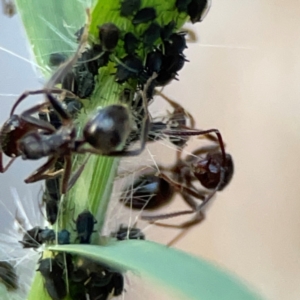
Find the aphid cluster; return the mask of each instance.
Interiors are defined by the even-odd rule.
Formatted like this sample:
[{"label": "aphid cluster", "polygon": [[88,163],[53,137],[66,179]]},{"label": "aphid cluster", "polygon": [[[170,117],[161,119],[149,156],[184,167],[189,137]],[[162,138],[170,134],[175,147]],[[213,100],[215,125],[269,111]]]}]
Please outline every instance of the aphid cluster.
[{"label": "aphid cluster", "polygon": [[[67,282],[69,287],[69,293],[72,299],[80,300],[89,299],[109,299],[110,296],[118,296],[122,294],[124,290],[124,278],[123,274],[107,267],[99,263],[79,256],[63,253],[59,253],[50,258],[44,258],[39,261],[39,266],[37,270],[43,276],[45,288],[52,299],[63,299],[67,294]],[[78,235],[77,238],[80,238],[80,243],[89,243],[90,236],[93,231],[94,217],[89,211],[85,210],[78,217],[76,221],[76,227]],[[128,228],[121,225],[118,231],[111,235],[119,241],[129,239],[145,239],[144,234],[137,228]],[[35,233],[41,230],[38,228],[34,228]],[[25,234],[22,244],[24,245]]]},{"label": "aphid cluster", "polygon": [[121,295],[124,289],[124,279],[122,274],[108,268],[96,262],[80,257],[74,256],[67,254],[60,253],[50,258],[46,258],[39,261],[38,271],[40,272],[44,280],[44,285],[49,295],[53,299],[64,299],[67,294],[67,281],[70,298],[78,300],[93,299],[109,299],[110,296],[117,296]]},{"label": "aphid cluster", "polygon": [[22,241],[20,241],[24,248],[37,248],[41,246],[42,244],[47,243],[55,243],[57,240],[57,244],[69,244],[70,242],[70,233],[66,230],[65,229],[58,232],[57,233],[52,229],[47,228],[43,229],[37,226],[25,232]]},{"label": "aphid cluster", "polygon": [[[42,198],[49,227],[42,228],[38,226],[24,232],[21,243],[23,247],[37,249],[42,245],[75,243],[90,244],[96,239],[97,221],[92,212],[87,209],[78,214],[72,224],[64,224],[64,228],[49,225],[59,225],[59,216],[62,211],[62,196],[68,193],[80,176],[91,154],[112,157],[123,157],[136,156],[142,153],[147,143],[168,138],[178,153],[176,162],[171,166],[159,166],[160,172],[151,172],[140,174],[133,184],[125,188],[120,199],[121,203],[136,210],[155,210],[169,202],[177,192],[189,206],[188,210],[171,213],[151,215],[142,214],[140,218],[152,222],[181,215],[192,214],[194,218],[176,227],[185,228],[201,221],[204,217],[203,208],[217,192],[223,190],[229,183],[233,174],[233,162],[231,156],[225,152],[225,147],[221,134],[217,129],[203,130],[195,129],[194,117],[178,103],[170,99],[157,90],[175,79],[187,60],[183,52],[187,48],[186,33],[177,28],[178,19],[189,17],[192,23],[202,21],[210,6],[210,1],[190,0],[176,0],[173,9],[176,13],[171,21],[162,24],[158,7],[145,6],[142,0],[120,0],[119,16],[131,24],[130,30],[110,22],[98,25],[96,37],[87,42],[87,26],[82,27],[75,34],[79,45],[74,57],[68,58],[64,53],[52,53],[49,58],[49,65],[54,69],[54,74],[42,90],[24,92],[16,101],[7,120],[0,129],[0,172],[4,173],[18,156],[28,160],[48,159],[36,171],[25,179],[26,184],[45,179],[45,190]],[[42,275],[45,288],[52,299],[62,299],[68,295],[73,299],[107,299],[112,296],[119,296],[124,291],[124,276],[117,271],[85,258],[65,253],[54,253],[40,259],[37,271]],[[96,85],[102,88],[100,80],[102,73],[113,69],[111,74],[119,99],[119,103],[97,108],[80,126],[78,116],[92,103]],[[111,233],[110,238],[118,242],[130,239],[145,240],[145,234],[135,226],[121,225],[116,232]],[[161,96],[174,109],[166,118],[158,119],[152,117],[148,110],[148,106],[157,96]],[[215,146],[208,148],[199,148],[183,159],[182,150],[191,136],[201,135],[213,142]],[[40,94],[45,97],[44,101],[21,112],[17,112],[18,107],[28,96]],[[87,154],[75,171],[72,167],[74,155]],[[5,167],[3,160],[4,154],[11,158]]]}]

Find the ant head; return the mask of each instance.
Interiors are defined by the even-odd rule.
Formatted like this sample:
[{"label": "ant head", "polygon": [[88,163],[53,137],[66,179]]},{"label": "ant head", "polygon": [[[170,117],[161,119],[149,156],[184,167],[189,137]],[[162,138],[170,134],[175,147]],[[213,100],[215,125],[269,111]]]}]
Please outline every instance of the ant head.
[{"label": "ant head", "polygon": [[[226,154],[226,161],[223,167],[223,160],[221,152],[211,154],[209,152],[206,157],[196,162],[191,165],[192,171],[194,175],[200,182],[205,188],[210,189],[218,188],[219,191],[224,189],[228,184],[233,176],[234,168],[233,162],[232,158],[230,154]],[[220,184],[221,174],[223,179]]]}]

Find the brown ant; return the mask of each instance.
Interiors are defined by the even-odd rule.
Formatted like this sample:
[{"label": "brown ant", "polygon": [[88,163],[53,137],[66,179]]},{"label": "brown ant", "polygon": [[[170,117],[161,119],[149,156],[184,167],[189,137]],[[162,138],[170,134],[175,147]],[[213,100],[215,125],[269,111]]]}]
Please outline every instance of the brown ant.
[{"label": "brown ant", "polygon": [[[210,201],[217,191],[223,190],[229,183],[233,175],[234,169],[233,161],[230,154],[225,153],[224,144],[221,135],[218,130],[214,129],[210,130],[201,131],[181,132],[165,131],[164,134],[183,135],[198,135],[216,133],[221,151],[215,151],[215,147],[203,147],[196,150],[189,155],[185,160],[178,157],[176,162],[171,168],[160,168],[161,172],[158,176],[168,183],[173,188],[181,194],[184,200],[191,208],[191,210],[185,210],[166,214],[156,215],[143,215],[141,218],[145,220],[152,221],[161,220],[187,214],[196,214],[191,220],[178,225],[167,225],[155,223],[155,224],[168,227],[183,228],[187,228],[197,223],[201,222],[204,218],[203,209]],[[201,190],[193,184],[198,181],[201,185],[207,189],[212,190],[211,192]],[[164,172],[169,172],[172,174],[172,178],[168,177]],[[201,158],[198,156],[207,153],[205,158]],[[200,205],[195,199],[201,200]]]},{"label": "brown ant", "polygon": [[[5,172],[17,156],[22,156],[23,159],[30,159],[35,160],[44,157],[49,157],[47,162],[39,168],[25,180],[26,184],[52,177],[49,172],[59,158],[63,157],[65,164],[61,188],[64,195],[67,191],[71,174],[72,162],[71,157],[72,153],[89,153],[108,156],[135,156],[140,154],[144,149],[147,139],[149,124],[149,117],[147,107],[148,102],[145,91],[143,93],[143,99],[145,114],[142,122],[141,135],[141,145],[140,149],[132,150],[123,150],[126,141],[132,129],[132,122],[131,113],[125,105],[112,105],[99,109],[88,121],[83,128],[83,138],[77,138],[77,130],[71,117],[63,106],[60,101],[51,95],[54,90],[48,90],[46,89],[42,90],[23,93],[16,102],[18,104],[29,95],[41,93],[45,93],[48,101],[30,108],[19,115],[11,114],[9,120],[5,123],[1,129],[0,134],[1,151],[0,156],[0,172]],[[50,104],[62,121],[62,125],[59,129],[55,129],[51,124],[45,121],[30,116]],[[6,167],[3,166],[2,157],[2,152],[13,158]],[[155,73],[145,86],[146,89],[156,75]],[[78,178],[78,172],[76,171],[74,177]],[[18,105],[14,105],[12,112]],[[89,147],[84,147],[87,143]]]}]

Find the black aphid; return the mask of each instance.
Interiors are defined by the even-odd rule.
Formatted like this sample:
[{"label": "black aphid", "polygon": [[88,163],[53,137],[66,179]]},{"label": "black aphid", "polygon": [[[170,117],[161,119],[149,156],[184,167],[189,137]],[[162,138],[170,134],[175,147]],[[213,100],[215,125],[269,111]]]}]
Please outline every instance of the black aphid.
[{"label": "black aphid", "polygon": [[146,48],[152,46],[153,48],[153,44],[158,40],[156,39],[160,38],[161,33],[161,29],[160,25],[155,22],[153,22],[145,31],[143,35],[143,42]]},{"label": "black aphid", "polygon": [[186,60],[182,55],[171,55],[164,58],[163,63],[161,69],[164,71],[162,72],[170,73],[168,74],[176,73],[182,69]]},{"label": "black aphid", "polygon": [[120,14],[121,16],[126,17],[130,16],[140,8],[141,4],[141,0],[123,0],[121,3]]},{"label": "black aphid", "polygon": [[150,76],[155,72],[159,74],[159,73],[161,70],[161,68],[163,60],[163,55],[161,51],[157,50],[156,50],[147,54],[145,68],[149,76]]},{"label": "black aphid", "polygon": [[[56,239],[56,235],[54,230],[52,229],[47,228],[43,229],[37,226],[25,232],[23,238],[20,242],[23,246],[23,248],[37,248],[41,246],[42,244],[47,243],[54,243]],[[69,244],[70,242],[70,233],[66,230],[65,229],[60,231],[57,234],[57,243],[60,244]]]},{"label": "black aphid", "polygon": [[125,34],[124,39],[124,48],[126,53],[129,54],[133,54],[137,50],[139,42],[138,38],[133,34],[133,33],[129,32]]},{"label": "black aphid", "polygon": [[37,270],[38,271],[40,272],[44,279],[44,285],[50,297],[54,300],[60,300],[65,298],[67,294],[66,285],[66,284],[63,278],[63,268],[57,263],[56,259],[50,258],[46,258],[39,261],[39,266]]},{"label": "black aphid", "polygon": [[51,55],[50,53],[49,62],[50,66],[58,66],[65,62],[67,60],[67,56],[65,54],[59,53],[52,53]]},{"label": "black aphid", "polygon": [[191,2],[193,0],[176,0],[175,5],[176,9],[177,7],[178,12],[187,12],[188,8],[188,6]]},{"label": "black aphid", "polygon": [[120,34],[120,30],[119,29],[115,24],[111,23],[106,23],[98,27],[99,31],[99,39],[102,47],[104,51],[112,51],[116,48],[119,38]]},{"label": "black aphid", "polygon": [[188,6],[188,11],[187,9],[188,14],[190,17],[191,22],[194,23],[203,21],[203,20],[207,14],[211,6],[211,0],[192,0],[190,4]]},{"label": "black aphid", "polygon": [[131,240],[132,239],[144,240],[145,238],[145,236],[139,228],[123,226],[121,224],[117,232],[114,232],[110,235],[120,241],[121,241],[129,239]]},{"label": "black aphid", "polygon": [[84,61],[87,68],[90,73],[94,75],[98,75],[99,69],[99,68],[103,67],[107,65],[109,61],[110,52],[104,50],[102,46],[95,43],[92,47],[83,53],[81,60]]},{"label": "black aphid", "polygon": [[121,295],[124,289],[124,279],[122,273],[112,272],[105,270],[104,269],[102,273],[96,273],[98,274],[93,273],[90,280],[86,286],[87,288],[87,294],[89,295],[90,299],[101,299],[105,300],[108,299],[109,295],[117,296]]},{"label": "black aphid", "polygon": [[153,20],[157,17],[156,12],[156,10],[152,7],[147,7],[138,11],[133,18],[132,23],[134,25],[142,24],[143,23],[147,23]]},{"label": "black aphid", "polygon": [[168,24],[161,28],[161,38],[163,41],[167,41],[171,38],[170,37],[174,31],[176,27],[176,22],[174,21],[170,21]]},{"label": "black aphid", "polygon": [[83,212],[78,215],[76,222],[76,230],[78,234],[77,238],[78,238],[80,243],[83,244],[89,244],[91,236],[94,231],[94,226],[97,222],[91,212],[87,210],[84,210]]},{"label": "black aphid", "polygon": [[165,43],[165,54],[167,55],[172,54],[170,55],[180,54],[187,48],[185,36],[185,33],[183,32],[179,33],[174,33],[170,36],[169,41]]},{"label": "black aphid", "polygon": [[128,55],[121,60],[122,64],[118,64],[117,67],[116,78],[116,82],[120,83],[124,83],[126,81],[131,78],[138,78],[141,73],[143,70],[143,64],[142,62],[137,56],[133,55]]}]

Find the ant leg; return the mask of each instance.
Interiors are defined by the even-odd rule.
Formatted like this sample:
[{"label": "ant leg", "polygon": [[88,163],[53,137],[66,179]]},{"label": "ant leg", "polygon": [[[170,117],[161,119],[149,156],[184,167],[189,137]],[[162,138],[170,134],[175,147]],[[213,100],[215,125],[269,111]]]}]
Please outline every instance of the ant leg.
[{"label": "ant leg", "polygon": [[140,149],[136,150],[128,151],[121,151],[121,156],[134,156],[138,155],[143,152],[145,148],[147,140],[148,140],[148,136],[150,124],[150,118],[148,110],[148,103],[149,99],[147,99],[147,91],[153,80],[157,77],[157,73],[154,72],[152,76],[148,79],[144,87],[142,95],[142,99],[144,108],[144,116],[142,121],[141,136],[141,144]]},{"label": "ant leg", "polygon": [[[176,190],[181,193],[182,196],[184,201],[193,209],[191,210],[185,210],[166,214],[154,215],[143,215],[142,214],[141,219],[150,221],[154,221],[160,219],[164,219],[176,217],[182,215],[195,213],[198,214],[202,213],[201,210],[203,206],[202,204],[205,203],[205,204],[211,199],[214,194],[215,193],[211,193],[206,199],[203,191],[201,194],[200,192],[184,186],[181,184],[174,181],[164,174],[160,174],[159,176],[171,184],[175,189]],[[192,197],[204,201],[199,205],[194,201]],[[176,225],[171,225],[172,227],[181,228],[183,228]]]},{"label": "ant leg", "polygon": [[163,130],[162,132],[167,135],[189,136],[200,135],[207,135],[211,133],[215,133],[217,136],[218,141],[221,149],[223,162],[222,164],[223,168],[225,166],[226,158],[225,148],[221,133],[220,133],[218,129],[211,129],[207,130],[201,130],[185,131],[167,130]]},{"label": "ant leg", "polygon": [[73,56],[68,60],[59,66],[55,73],[54,73],[46,84],[44,89],[50,89],[54,86],[61,81],[61,79],[65,77],[67,73],[69,73],[76,62],[80,56],[80,55],[84,50],[85,47],[88,40],[88,32],[90,25],[91,20],[90,11],[89,9],[86,9],[87,17],[87,21],[84,27],[77,50]]},{"label": "ant leg", "polygon": [[150,85],[155,78],[157,77],[157,73],[154,72],[152,76],[149,78],[144,86],[143,92],[142,94],[142,98],[144,110],[144,116],[142,122],[141,135],[141,139],[140,143],[141,143],[140,149],[129,151],[123,151],[119,152],[118,156],[134,156],[138,155],[143,152],[144,148],[145,150],[146,143],[148,139],[148,135],[150,124],[150,119],[148,109],[148,100],[146,95]]},{"label": "ant leg", "polygon": [[[185,230],[192,226],[200,223],[205,219],[205,215],[201,212],[196,212],[195,217],[194,217],[190,220],[177,225],[175,224],[166,224],[158,222],[150,222],[157,226],[168,228],[181,229],[185,229]],[[182,234],[181,232],[180,234]]]},{"label": "ant leg", "polygon": [[42,129],[50,133],[52,133],[56,131],[55,129],[51,124],[46,121],[32,117],[31,115],[36,112],[40,111],[40,109],[44,107],[45,103],[41,104],[39,104],[23,112],[20,116],[21,119],[25,121],[29,124],[37,128],[38,129]]},{"label": "ant leg", "polygon": [[152,222],[156,222],[154,221],[159,220],[167,219],[183,215],[191,214],[195,213],[195,210],[182,210],[184,211],[180,211],[166,214],[154,215],[141,215],[141,219],[144,220]]},{"label": "ant leg", "polygon": [[219,145],[209,145],[211,146],[207,146],[199,148],[194,151],[189,155],[188,156],[192,157],[192,158],[196,156],[202,155],[202,154],[215,152],[219,147]]},{"label": "ant leg", "polygon": [[195,120],[193,116],[178,103],[177,102],[172,100],[160,91],[156,90],[155,89],[155,94],[156,94],[160,96],[171,105],[174,109],[174,113],[178,114],[182,114],[182,113],[187,116],[190,120],[191,126],[191,128],[194,128],[195,126]]},{"label": "ant leg", "polygon": [[[221,175],[220,181],[217,187],[205,198],[201,197],[203,196],[198,195],[198,199],[205,200],[199,205],[194,207],[193,211],[188,211],[188,210],[171,213],[158,215],[154,216],[153,215],[141,216],[141,219],[146,220],[152,222],[155,222],[155,224],[155,225],[160,226],[172,228],[187,228],[191,226],[201,222],[204,218],[204,213],[203,215],[202,209],[207,205],[218,190],[223,181],[225,176],[225,172],[222,172]],[[195,213],[195,217],[191,219],[191,220],[178,225],[165,224],[159,223],[154,221],[158,220],[176,217],[182,215],[189,214],[193,214],[191,213]],[[194,194],[195,192],[189,189],[187,191],[190,196],[191,191],[192,192],[194,197],[198,194]],[[188,200],[187,195],[183,195],[184,200],[189,204]],[[182,188],[186,189],[185,187]]]},{"label": "ant leg", "polygon": [[55,163],[57,159],[57,157],[55,156],[53,156],[49,158],[47,162],[40,167],[31,175],[25,179],[25,183],[32,183],[41,180],[43,180],[44,173],[52,167]]},{"label": "ant leg", "polygon": [[209,153],[213,153],[217,151],[219,149],[219,145],[211,145],[207,146],[201,147],[192,152],[193,153],[188,154],[186,159],[185,160],[186,163],[188,163],[192,162],[201,155]]},{"label": "ant leg", "polygon": [[68,188],[69,180],[71,175],[72,165],[71,155],[67,155],[64,157],[65,163],[64,172],[61,185],[61,193],[65,195],[68,190]]},{"label": "ant leg", "polygon": [[55,111],[59,116],[62,120],[63,125],[69,124],[71,120],[72,120],[70,116],[66,110],[65,110],[60,101],[59,101],[54,97],[51,94],[47,93],[46,92],[46,96],[51,105]]},{"label": "ant leg", "polygon": [[[47,89],[49,90],[43,89],[30,91],[26,91],[21,94],[14,104],[11,110],[10,115],[10,116],[14,114],[14,112],[18,105],[26,98],[31,95],[45,94],[46,92],[55,94],[59,94],[66,93],[69,97],[69,93],[71,97],[73,96],[77,97],[74,94],[68,91],[61,89],[55,88],[51,88],[53,89]],[[48,103],[44,103],[45,106]]]},{"label": "ant leg", "polygon": [[76,97],[73,93],[60,89],[53,88],[53,86],[59,82],[71,69],[79,57],[85,46],[88,38],[88,30],[90,23],[90,12],[87,8],[87,13],[88,19],[87,24],[86,24],[77,50],[73,57],[61,65],[48,81],[44,89],[33,91],[29,91],[25,92],[18,98],[13,107],[11,111],[11,116],[14,112],[14,111],[19,104],[21,102],[27,97],[30,95],[35,95],[39,94],[52,93],[60,94],[64,92],[71,94]]},{"label": "ant leg", "polygon": [[70,179],[68,183],[68,186],[67,191],[69,191],[74,185],[83,171],[89,158],[90,158],[90,155],[88,155],[88,156],[79,168],[73,173],[71,178]]},{"label": "ant leg", "polygon": [[[174,181],[166,175],[162,173],[161,173],[158,175],[173,186],[177,192],[183,193],[183,192],[187,195],[189,195],[197,199],[204,200],[205,200],[205,196],[203,194],[204,191],[198,191],[189,187],[185,186],[180,183]],[[190,201],[186,201],[189,206],[191,206],[191,208],[195,208],[196,210],[197,205],[191,204],[194,202]]]},{"label": "ant leg", "polygon": [[54,178],[58,177],[63,174],[64,170],[65,169],[61,169],[53,172],[50,172],[50,171],[46,173],[41,175],[39,180],[43,180],[56,179]]},{"label": "ant leg", "polygon": [[16,158],[16,157],[11,158],[5,167],[3,164],[3,154],[4,153],[0,152],[0,173],[3,173],[7,171],[7,170],[11,165]]},{"label": "ant leg", "polygon": [[170,241],[166,244],[168,247],[172,246],[181,239],[187,234],[189,229],[194,225],[201,223],[205,218],[205,215],[201,213],[193,219],[189,221],[176,226],[177,225],[171,225],[160,223],[155,222],[154,225],[167,228],[171,228],[182,229],[182,231],[178,234]]},{"label": "ant leg", "polygon": [[[38,204],[39,210],[42,216],[46,219],[47,219],[47,218],[43,211],[42,207],[46,206],[45,205],[44,196],[45,198],[44,194],[43,194],[41,203],[39,200]],[[41,186],[41,191],[43,192],[43,188]]]}]

